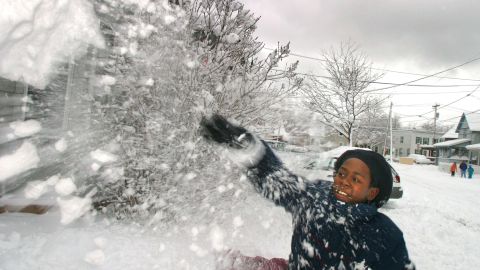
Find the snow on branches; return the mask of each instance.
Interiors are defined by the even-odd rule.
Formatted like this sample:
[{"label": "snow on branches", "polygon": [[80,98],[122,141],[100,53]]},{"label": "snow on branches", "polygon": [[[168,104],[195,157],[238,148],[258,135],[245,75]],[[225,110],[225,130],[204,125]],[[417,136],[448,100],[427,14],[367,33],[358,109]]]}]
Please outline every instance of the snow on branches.
[{"label": "snow on branches", "polygon": [[324,67],[329,74],[329,78],[319,78],[311,76],[302,91],[306,98],[305,106],[311,110],[318,113],[322,116],[324,123],[333,128],[349,141],[351,146],[353,143],[355,129],[358,129],[358,124],[366,119],[361,119],[373,114],[366,113],[381,106],[383,100],[380,100],[369,93],[368,88],[370,84],[381,77],[381,74],[372,73],[369,63],[364,55],[360,53],[355,45],[351,43],[342,43],[340,47],[324,53]]},{"label": "snow on branches", "polygon": [[[264,57],[261,52],[263,45],[254,35],[258,19],[238,1],[221,0],[165,1],[99,1],[95,5],[102,23],[101,27],[109,48],[96,54],[98,81],[94,89],[95,110],[99,119],[98,126],[108,131],[112,141],[120,147],[114,154],[120,158],[112,164],[91,166],[99,173],[89,184],[96,187],[98,191],[93,199],[96,208],[112,213],[119,218],[137,217],[149,218],[153,217],[152,222],[174,221],[199,211],[192,209],[191,204],[209,208],[226,196],[231,196],[238,192],[227,176],[219,176],[211,167],[211,159],[218,159],[215,155],[207,156],[209,150],[201,143],[197,132],[200,115],[218,112],[241,121],[261,117],[269,113],[269,108],[300,87],[302,81],[293,73],[297,64],[287,66],[284,71],[273,70],[289,54],[289,45],[282,46]],[[219,192],[218,185],[228,187]],[[204,214],[214,214],[206,210]]]}]

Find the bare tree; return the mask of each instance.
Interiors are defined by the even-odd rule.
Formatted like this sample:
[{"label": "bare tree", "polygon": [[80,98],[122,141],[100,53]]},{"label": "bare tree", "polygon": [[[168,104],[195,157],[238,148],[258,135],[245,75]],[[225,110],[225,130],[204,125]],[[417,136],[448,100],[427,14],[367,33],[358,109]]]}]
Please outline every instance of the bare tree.
[{"label": "bare tree", "polygon": [[432,130],[436,129],[437,135],[443,133],[447,131],[451,128],[451,126],[438,124],[435,126],[433,121],[429,121],[420,125],[419,128],[425,130],[430,131],[434,131]]},{"label": "bare tree", "polygon": [[[354,140],[356,145],[366,147],[372,147],[384,143],[385,137],[389,135],[389,123],[388,114],[384,111],[382,106],[374,106],[369,108],[358,121],[356,125],[356,131]],[[394,121],[394,118],[391,119]]]},{"label": "bare tree", "polygon": [[382,74],[372,73],[371,66],[365,55],[359,52],[357,46],[350,42],[342,43],[338,49],[333,49],[323,54],[324,62],[324,67],[329,74],[329,77],[320,79],[312,76],[302,89],[302,91],[306,98],[305,105],[311,110],[319,113],[322,117],[322,121],[327,125],[335,129],[353,145],[354,130],[362,116],[368,111],[375,107],[379,107],[382,101],[369,93],[367,89],[372,82],[382,77]]},{"label": "bare tree", "polygon": [[204,98],[204,106],[229,117],[233,117],[244,124],[260,120],[271,111],[271,107],[276,104],[295,91],[301,86],[302,80],[295,72],[298,62],[279,68],[279,64],[289,53],[289,44],[280,46],[266,57],[261,57],[260,53],[264,45],[253,35],[259,18],[254,16],[244,5],[236,1],[218,0],[192,0],[189,11],[189,26],[192,32],[192,44],[200,62],[195,71],[192,78],[197,86],[200,86],[208,98]]}]

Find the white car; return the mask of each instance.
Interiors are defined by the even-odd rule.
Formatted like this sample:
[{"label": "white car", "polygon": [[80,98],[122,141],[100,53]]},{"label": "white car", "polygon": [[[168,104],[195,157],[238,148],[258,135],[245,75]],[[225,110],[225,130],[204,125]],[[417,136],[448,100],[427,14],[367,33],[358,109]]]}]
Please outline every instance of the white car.
[{"label": "white car", "polygon": [[416,164],[433,164],[434,162],[429,159],[424,155],[418,154],[410,154],[408,157],[413,159]]}]

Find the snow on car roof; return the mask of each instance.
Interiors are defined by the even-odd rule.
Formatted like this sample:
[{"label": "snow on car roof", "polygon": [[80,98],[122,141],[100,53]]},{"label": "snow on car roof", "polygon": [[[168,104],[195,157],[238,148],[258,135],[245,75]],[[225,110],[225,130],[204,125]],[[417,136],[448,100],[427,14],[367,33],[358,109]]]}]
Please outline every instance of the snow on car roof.
[{"label": "snow on car roof", "polygon": [[321,153],[321,157],[327,158],[330,157],[338,157],[344,153],[345,152],[349,150],[359,149],[371,151],[371,149],[365,148],[355,147],[345,146],[341,146],[331,150]]}]

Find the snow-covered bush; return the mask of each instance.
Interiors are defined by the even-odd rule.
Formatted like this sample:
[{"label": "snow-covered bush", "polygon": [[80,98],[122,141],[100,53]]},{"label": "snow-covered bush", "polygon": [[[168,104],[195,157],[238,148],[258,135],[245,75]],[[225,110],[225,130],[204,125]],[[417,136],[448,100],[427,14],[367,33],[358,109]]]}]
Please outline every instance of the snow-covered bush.
[{"label": "snow-covered bush", "polygon": [[[241,193],[243,184],[227,174],[223,175],[218,172],[219,157],[210,153],[197,131],[200,118],[206,114],[217,112],[245,123],[250,119],[257,123],[268,113],[268,109],[300,86],[301,82],[293,72],[296,66],[288,66],[285,72],[278,72],[273,70],[288,53],[288,46],[282,47],[262,59],[260,52],[262,44],[253,36],[257,19],[237,1],[221,0],[183,1],[181,6],[164,1],[151,2],[117,1],[96,1],[97,11],[102,21],[102,30],[109,46],[106,51],[99,51],[95,60],[99,63],[97,72],[98,82],[95,87],[95,113],[98,117],[95,125],[97,129],[105,130],[111,141],[100,150],[119,157],[111,162],[96,162],[90,166],[97,174],[86,183],[97,188],[94,203],[95,207],[120,218],[145,218],[153,222],[178,221],[208,215],[215,216],[221,202]],[[229,170],[231,164],[223,162],[224,166],[221,171]]]}]

